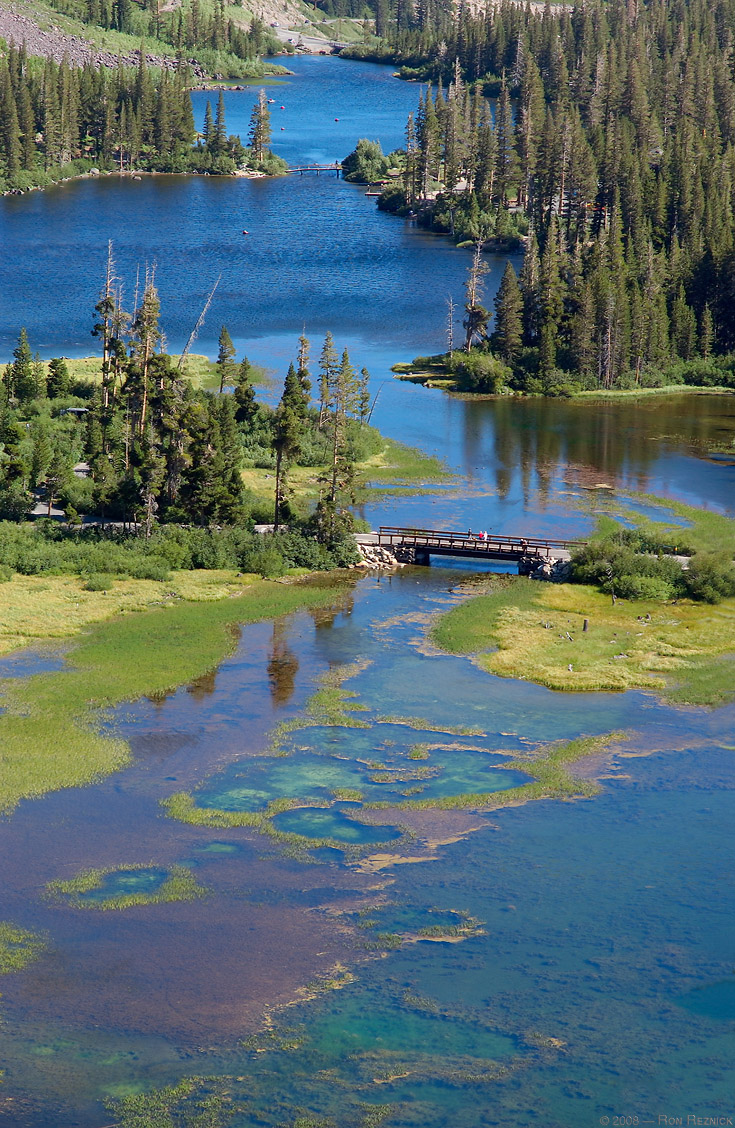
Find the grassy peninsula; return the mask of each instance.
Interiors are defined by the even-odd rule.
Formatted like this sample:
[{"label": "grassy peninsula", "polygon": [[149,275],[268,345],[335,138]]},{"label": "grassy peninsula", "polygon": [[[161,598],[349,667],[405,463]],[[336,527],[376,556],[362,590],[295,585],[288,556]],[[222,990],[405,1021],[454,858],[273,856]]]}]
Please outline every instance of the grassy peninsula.
[{"label": "grassy peninsula", "polygon": [[542,584],[524,578],[494,581],[495,590],[462,603],[441,617],[431,634],[436,644],[449,652],[474,655],[477,663],[492,674],[536,682],[558,691],[602,691],[638,688],[653,690],[674,702],[704,705],[721,704],[735,697],[735,599],[728,599],[715,606],[682,600],[673,604],[652,600],[617,600],[591,586],[573,584]]}]

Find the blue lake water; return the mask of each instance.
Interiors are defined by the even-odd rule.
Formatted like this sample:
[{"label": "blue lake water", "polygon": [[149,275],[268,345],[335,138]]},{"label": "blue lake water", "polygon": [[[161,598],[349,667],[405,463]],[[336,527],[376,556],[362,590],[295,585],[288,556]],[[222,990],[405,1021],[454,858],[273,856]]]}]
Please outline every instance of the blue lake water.
[{"label": "blue lake water", "polygon": [[[468,568],[434,568],[360,579],[337,607],[244,629],[237,652],[211,675],[166,696],[119,709],[114,722],[133,747],[133,766],[93,787],[50,794],[0,821],[3,917],[48,935],[49,950],[23,973],[3,977],[1,1128],[100,1128],[117,1120],[103,1101],[197,1076],[228,1078],[229,1128],[279,1128],[305,1115],[354,1128],[384,1105],[389,1128],[589,1127],[605,1116],[732,1115],[734,1049],[732,879],[735,709],[674,709],[647,694],[565,694],[489,676],[466,659],[436,654],[424,637],[432,617],[461,599]],[[648,490],[733,513],[732,465],[708,452],[731,441],[735,425],[733,401],[709,396],[628,403],[468,402],[389,380],[390,363],[442,347],[446,294],[461,299],[467,254],[380,213],[359,189],[324,175],[259,182],[211,178],[105,178],[0,201],[0,340],[7,356],[22,323],[45,355],[89,352],[89,327],[109,237],[132,296],[136,263],[155,262],[170,346],[183,343],[217,274],[223,279],[198,348],[212,354],[222,321],[252,359],[282,373],[304,323],[315,346],[328,327],[371,370],[379,396],[374,420],[388,433],[444,456],[464,479],[459,490],[385,500],[367,510],[376,519],[573,534],[588,526],[600,484]],[[380,137],[386,149],[398,144],[419,88],[398,83],[385,68],[326,59],[298,59],[296,76],[273,87],[275,148],[293,162],[343,157],[359,136]],[[588,800],[535,802],[490,813],[421,808],[420,801],[505,786],[502,765],[545,743],[614,731],[624,733],[611,753],[594,762],[602,792]],[[43,898],[45,884],[91,867],[140,866],[158,876],[177,863],[193,867],[207,899],[95,914]],[[247,827],[189,825],[166,817],[160,801],[183,790],[202,808],[258,813],[274,798],[304,801],[285,823],[309,844],[325,815],[361,857],[330,849],[292,853]],[[320,677],[361,659],[343,683],[362,728],[325,725],[307,712]],[[387,948],[381,933],[406,933],[447,924],[447,936]],[[254,94],[227,94],[228,128],[245,128]],[[364,810],[339,798],[339,790],[359,791],[365,804],[385,797],[403,806]],[[465,937],[448,934],[467,916],[476,924]],[[368,821],[376,841],[358,841]]]},{"label": "blue lake water", "polygon": [[[390,365],[444,349],[448,296],[461,308],[470,253],[399,218],[381,214],[362,188],[324,174],[265,180],[181,176],[101,177],[0,201],[0,357],[9,357],[22,324],[41,355],[86,355],[93,351],[92,310],[99,295],[110,238],[128,309],[133,305],[137,276],[154,265],[162,303],[162,322],[170,349],[182,348],[217,277],[222,278],[195,349],[214,357],[220,325],[226,324],[239,351],[274,373],[276,395],[303,328],[311,340],[314,366],[326,331],[372,374],[377,401],[373,421],[386,433],[444,458],[463,478],[460,495],[394,499],[368,508],[368,517],[390,523],[494,527],[520,533],[553,534],[561,524],[570,537],[590,526],[589,511],[600,484],[664,494],[734,513],[733,462],[710,459],[709,451],[731,449],[735,430],[735,398],[700,396],[599,404],[528,401],[481,402],[456,399],[392,379]],[[290,60],[295,75],[271,87],[274,149],[294,165],[343,158],[361,136],[380,140],[386,152],[402,143],[407,113],[416,109],[420,87],[393,79],[389,67],[316,57]],[[227,129],[246,136],[256,88],[225,94]],[[491,255],[486,297],[489,303],[503,273],[506,257]],[[215,93],[193,95],[198,123]]]}]

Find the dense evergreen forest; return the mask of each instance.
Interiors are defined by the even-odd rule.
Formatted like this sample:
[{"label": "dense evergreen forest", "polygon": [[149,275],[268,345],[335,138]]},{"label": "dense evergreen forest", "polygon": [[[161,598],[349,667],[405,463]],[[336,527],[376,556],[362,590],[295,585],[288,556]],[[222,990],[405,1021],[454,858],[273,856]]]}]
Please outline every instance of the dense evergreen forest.
[{"label": "dense evergreen forest", "polygon": [[137,169],[170,172],[207,172],[229,174],[245,163],[272,173],[285,166],[266,149],[270,136],[267,105],[261,96],[254,109],[251,136],[257,139],[255,150],[246,150],[238,136],[227,136],[223,95],[221,91],[215,112],[208,106],[202,136],[196,135],[189,92],[190,74],[185,61],[173,71],[151,69],[142,58],[137,69],[106,70],[89,65],[77,67],[27,57],[25,50],[10,48],[0,63],[0,191],[24,190],[92,169]]},{"label": "dense evergreen forest", "polygon": [[[0,385],[0,521],[24,522],[33,507],[41,518],[56,506],[64,510],[65,526],[41,520],[36,532],[0,525],[0,564],[31,574],[43,570],[114,572],[155,578],[169,567],[236,567],[273,573],[288,565],[321,568],[349,563],[356,559],[349,506],[353,499],[354,464],[383,449],[380,436],[369,424],[368,372],[356,373],[345,350],[340,358],[329,333],[319,356],[318,406],[311,407],[308,339],[300,338],[296,365],[290,365],[277,408],[257,403],[248,359],[238,361],[226,327],[221,328],[216,366],[219,390],[196,390],[174,358],[162,351],[159,300],[153,277],[147,278],[140,303],[131,318],[123,312],[111,266],[96,312],[94,332],[103,345],[98,382],[73,378],[63,357],[44,363],[34,354],[22,329],[12,362],[4,368]],[[313,514],[293,511],[289,478],[295,465],[315,468],[319,497]],[[240,472],[247,465],[273,470],[273,498],[267,505],[247,493]],[[275,524],[275,535],[265,539],[251,533],[254,520]],[[125,564],[121,544],[132,544],[133,555]],[[97,519],[93,529],[82,525],[80,514]],[[108,532],[99,548],[102,527]]]},{"label": "dense evergreen forest", "polygon": [[581,387],[611,388],[666,381],[734,385],[733,361],[727,358],[735,347],[735,3],[731,0],[655,0],[648,4],[614,1],[539,12],[508,2],[475,17],[463,6],[454,17],[448,9],[421,3],[408,16],[400,5],[386,27],[386,46],[377,53],[410,67],[405,73],[429,80],[407,125],[403,178],[387,186],[380,206],[414,215],[418,223],[472,242],[520,240],[526,251],[520,279],[509,266],[501,286],[490,343],[490,315],[482,303],[482,268],[471,277],[465,308],[465,349],[494,354],[456,361],[463,386],[490,392],[504,387],[553,393]]},{"label": "dense evergreen forest", "polygon": [[220,72],[229,78],[262,73],[258,65],[261,55],[278,53],[283,48],[262,19],[255,17],[246,26],[227,15],[224,0],[216,0],[212,3],[190,0],[178,6],[164,6],[156,0],[48,0],[53,8],[86,24],[156,41],[166,48],[189,52],[212,74]]}]

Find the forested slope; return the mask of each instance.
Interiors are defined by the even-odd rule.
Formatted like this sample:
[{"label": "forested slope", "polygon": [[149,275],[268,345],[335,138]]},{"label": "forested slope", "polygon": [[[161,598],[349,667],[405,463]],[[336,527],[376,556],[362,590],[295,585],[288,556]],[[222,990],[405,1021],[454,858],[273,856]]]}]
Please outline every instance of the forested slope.
[{"label": "forested slope", "polygon": [[[407,126],[407,162],[402,187],[388,189],[381,206],[414,211],[421,223],[465,239],[522,236],[527,248],[520,284],[507,274],[495,323],[494,350],[514,370],[516,383],[541,391],[566,386],[570,373],[579,385],[609,388],[641,379],[677,361],[699,365],[703,382],[721,382],[711,362],[735,349],[735,3],[731,0],[653,0],[648,4],[611,0],[540,13],[509,2],[474,18],[463,7],[455,17],[432,5],[417,8],[411,26],[389,25],[384,56],[411,66],[408,73],[434,80]],[[472,318],[475,342],[485,335],[481,300]]]}]

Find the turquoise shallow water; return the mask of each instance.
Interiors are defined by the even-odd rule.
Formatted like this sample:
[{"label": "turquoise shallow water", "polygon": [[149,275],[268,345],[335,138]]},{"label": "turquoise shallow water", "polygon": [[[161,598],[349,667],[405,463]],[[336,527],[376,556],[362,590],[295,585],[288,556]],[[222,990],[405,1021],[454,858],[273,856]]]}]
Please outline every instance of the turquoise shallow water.
[{"label": "turquoise shallow water", "polygon": [[[56,1128],[59,1112],[87,1128],[108,1124],[100,1099],[170,1083],[189,1073],[230,1078],[234,1126],[277,1128],[307,1114],[358,1128],[369,1106],[391,1105],[387,1124],[402,1128],[533,1124],[582,1128],[606,1115],[727,1108],[735,1036],[730,985],[735,928],[731,908],[734,710],[671,709],[645,694],[563,695],[487,676],[465,659],[436,654],[423,642],[426,617],[456,600],[454,572],[433,570],[358,582],[350,605],[332,617],[297,616],[278,630],[277,645],[295,658],[291,700],[269,693],[270,626],[249,628],[207,692],[181,690],[164,701],[142,702],[119,719],[139,758],[133,768],[94,789],[48,797],[0,826],[8,883],[7,916],[50,933],[52,950],[28,971],[3,983],[3,1013],[10,1025],[5,1054],[12,1115],[0,1105],[2,1128]],[[324,831],[302,820],[327,817],[355,830],[360,809],[329,796],[349,780],[377,793],[409,782],[370,780],[400,766],[439,768],[423,786],[493,777],[500,754],[522,755],[538,742],[616,730],[628,734],[602,771],[603,791],[590,801],[532,803],[479,816],[425,811],[407,843],[392,837],[405,812],[381,810],[374,849],[417,859],[372,870],[346,865],[342,851],[323,851],[291,861],[269,840],[243,829],[209,830],[162,818],[158,800],[186,783],[199,805],[243,786],[246,804],[293,789],[333,806],[287,812],[294,830]],[[47,904],[38,898],[40,884],[73,866],[132,862],[130,840],[138,841],[141,862],[190,864],[211,892],[205,901],[98,915]],[[366,665],[343,683],[365,729],[308,725],[281,736],[283,757],[269,753],[273,723],[301,715],[318,676],[359,653]],[[259,1028],[258,1015],[295,971],[287,997],[308,984],[315,998],[275,1014],[274,1032],[258,1034],[259,1053],[239,1041]],[[379,720],[384,716],[424,718],[423,729]],[[410,760],[410,750],[429,746],[428,760]],[[484,734],[468,737],[449,731],[462,725]]]},{"label": "turquoise shallow water", "polygon": [[284,799],[333,801],[343,789],[355,790],[367,802],[400,802],[406,799],[433,799],[462,794],[503,791],[527,781],[529,777],[517,771],[495,767],[509,757],[471,748],[472,737],[451,737],[439,732],[417,731],[407,725],[380,724],[362,729],[317,726],[300,730],[291,741],[281,745],[283,754],[231,765],[223,775],[214,777],[196,794],[197,807],[232,811],[263,811],[273,800]]},{"label": "turquoise shallow water", "polygon": [[169,875],[165,869],[153,867],[138,869],[120,869],[104,875],[98,887],[78,894],[79,902],[101,905],[105,902],[121,896],[136,895],[151,895],[156,893],[165,882]]}]

